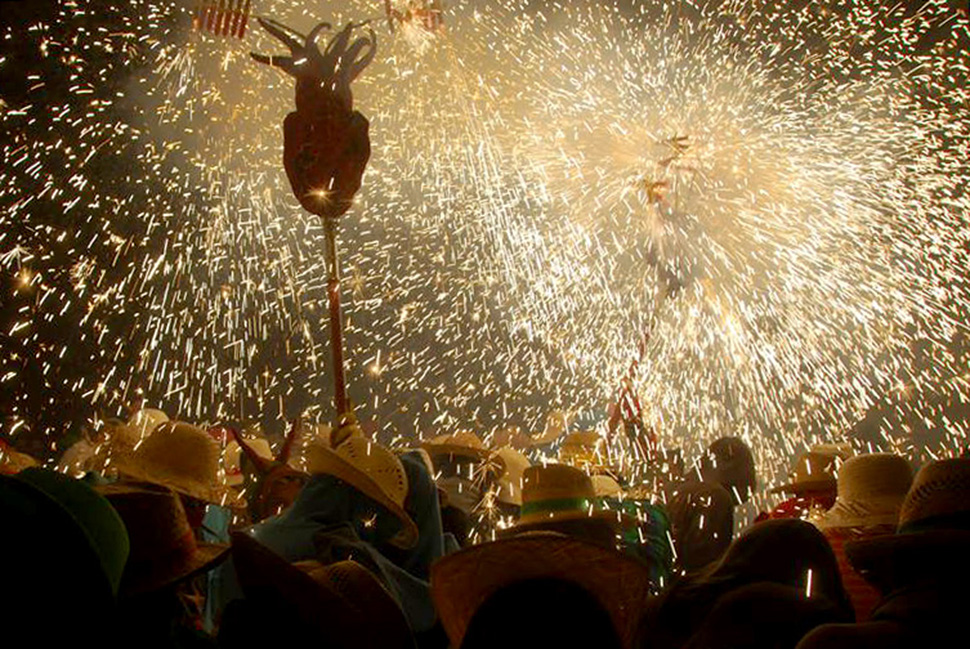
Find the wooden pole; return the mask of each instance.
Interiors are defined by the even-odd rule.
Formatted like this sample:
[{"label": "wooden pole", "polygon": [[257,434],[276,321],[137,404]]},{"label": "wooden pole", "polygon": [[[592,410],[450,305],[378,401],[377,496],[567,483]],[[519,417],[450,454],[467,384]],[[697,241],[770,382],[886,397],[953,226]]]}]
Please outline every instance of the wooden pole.
[{"label": "wooden pole", "polygon": [[324,221],[326,233],[326,259],[328,267],[328,291],[330,322],[330,338],[332,353],[334,381],[334,402],[338,418],[350,411],[346,393],[346,384],[343,354],[342,316],[340,297],[340,284],[339,263],[336,244],[337,218],[326,217]]}]

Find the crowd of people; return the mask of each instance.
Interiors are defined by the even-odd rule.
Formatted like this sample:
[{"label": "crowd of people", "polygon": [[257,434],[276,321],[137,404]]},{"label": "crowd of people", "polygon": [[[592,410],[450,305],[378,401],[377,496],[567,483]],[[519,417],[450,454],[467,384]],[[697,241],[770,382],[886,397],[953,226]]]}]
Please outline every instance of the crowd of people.
[{"label": "crowd of people", "polygon": [[[406,448],[390,449],[365,434],[351,415],[334,428],[296,422],[276,447],[257,429],[203,428],[170,419],[159,410],[141,409],[126,422],[114,420],[65,451],[55,467],[46,467],[8,446],[0,447],[0,550],[7,577],[2,599],[5,635],[45,647],[64,641],[81,646],[208,647],[265,647],[299,641],[322,647],[446,649],[463,647],[784,648],[951,646],[962,637],[960,613],[970,604],[970,457],[942,458],[917,468],[899,454],[854,452],[849,444],[817,445],[794,459],[785,484],[760,486],[751,449],[739,437],[718,438],[687,468],[679,454],[653,445],[644,450],[638,484],[616,468],[597,431],[568,431],[560,417],[535,436],[511,428],[482,438],[468,430],[444,434]],[[765,486],[782,500],[745,527],[735,520],[736,512]]]}]

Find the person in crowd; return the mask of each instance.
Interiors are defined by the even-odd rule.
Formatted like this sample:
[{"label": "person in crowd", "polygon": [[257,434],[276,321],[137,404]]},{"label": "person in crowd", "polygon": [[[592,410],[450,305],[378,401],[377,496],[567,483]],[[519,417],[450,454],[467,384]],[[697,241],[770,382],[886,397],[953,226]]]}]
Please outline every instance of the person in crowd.
[{"label": "person in crowd", "polygon": [[232,539],[234,563],[246,598],[233,602],[227,610],[218,641],[222,647],[316,646],[340,649],[412,649],[415,645],[408,622],[400,606],[375,575],[360,563],[347,560],[325,565],[315,559],[291,563],[247,534],[235,532]]},{"label": "person in crowd", "polygon": [[202,429],[184,422],[164,421],[152,427],[149,433],[131,453],[122,454],[114,463],[120,475],[127,480],[142,482],[168,487],[179,495],[193,530],[200,530],[208,504],[229,505],[241,508],[243,504],[237,493],[226,484],[224,473],[220,474],[220,450],[214,439]]},{"label": "person in crowd", "polygon": [[[266,520],[248,531],[253,537],[288,561],[319,560],[325,563],[351,559],[370,569],[400,604],[413,631],[420,635],[432,630],[437,620],[431,601],[428,583],[394,563],[377,549],[390,544],[402,550],[412,550],[419,545],[420,533],[418,526],[405,509],[409,486],[408,474],[399,458],[383,447],[365,438],[358,427],[351,425],[337,429],[337,444],[332,446],[318,441],[306,450],[307,472],[312,476],[291,507],[278,516]],[[224,610],[227,603],[243,596],[231,561],[221,569],[223,589],[218,598],[219,610]],[[430,560],[427,554],[417,561]]]},{"label": "person in crowd", "polygon": [[896,533],[845,543],[846,554],[853,567],[878,589],[882,595],[868,621],[856,624],[835,624],[820,626],[807,635],[797,649],[891,649],[917,646],[938,647],[962,646],[965,640],[964,616],[970,605],[970,592],[966,589],[970,576],[970,482],[970,458],[957,458],[931,462],[918,472],[900,510]]},{"label": "person in crowd", "polygon": [[672,533],[665,507],[651,499],[650,494],[636,489],[625,490],[611,476],[597,475],[591,477],[598,507],[617,514],[620,526],[619,547],[625,552],[639,559],[649,567],[652,582],[658,590],[669,584],[672,575],[673,563]]},{"label": "person in crowd", "polygon": [[500,539],[537,531],[551,531],[570,536],[605,548],[616,549],[622,524],[617,512],[598,507],[597,497],[590,477],[578,468],[564,464],[534,465],[523,470],[522,501],[519,518],[513,526],[498,532]]},{"label": "person in crowd", "polygon": [[814,522],[827,538],[837,558],[843,583],[852,601],[856,620],[860,622],[867,620],[879,598],[879,592],[858,574],[848,561],[844,548],[845,543],[891,534],[895,530],[900,508],[912,482],[912,471],[907,461],[900,456],[892,454],[867,454],[849,458],[838,471],[838,494],[834,506]]},{"label": "person in crowd", "polygon": [[772,489],[770,493],[786,493],[792,496],[779,504],[770,512],[762,512],[755,521],[784,518],[806,518],[819,516],[834,505],[837,494],[836,474],[841,463],[851,456],[851,450],[847,445],[834,444],[814,446],[810,451],[799,456],[792,469],[789,482]]},{"label": "person in crowd", "polygon": [[465,648],[494,647],[522,648],[539,646],[630,647],[642,607],[651,589],[649,570],[642,563],[616,550],[555,532],[534,531],[471,547],[443,558],[432,567],[432,594],[452,646]]},{"label": "person in crowd", "polygon": [[[750,615],[737,619],[736,627],[725,611],[738,610],[739,602],[770,599],[773,587],[742,590],[762,583],[787,588],[792,602],[796,600],[795,592],[805,597],[825,599],[818,608],[790,610],[783,613],[788,618],[794,618],[802,610],[812,623],[850,621],[853,617],[851,604],[843,588],[836,559],[824,536],[811,524],[798,520],[774,520],[753,526],[733,542],[720,560],[702,571],[684,576],[658,597],[649,602],[642,623],[640,646],[644,649],[684,648],[702,629],[705,637],[715,637],[720,633],[738,633],[749,621]],[[798,628],[806,631],[811,627],[799,622]],[[720,613],[708,619],[718,606]],[[695,646],[703,646],[698,639]]]},{"label": "person in crowd", "polygon": [[27,468],[12,476],[0,476],[0,554],[4,559],[4,585],[0,592],[0,598],[5,640],[12,646],[58,647],[62,646],[121,647],[116,636],[117,598],[129,552],[129,538],[123,521],[107,500],[85,483],[57,472],[38,468]]},{"label": "person in crowd", "polygon": [[202,607],[195,590],[185,590],[192,577],[203,574],[228,557],[229,545],[198,543],[179,496],[169,488],[147,483],[138,484],[116,483],[97,488],[124,521],[130,540],[130,554],[121,580],[119,592],[118,627],[119,638],[127,645],[155,648],[214,647],[214,641],[204,632],[198,612]]},{"label": "person in crowd", "polygon": [[440,435],[420,445],[429,455],[433,463],[436,483],[440,491],[441,515],[445,532],[451,534],[457,541],[459,546],[464,546],[483,532],[476,526],[475,515],[485,494],[489,491],[491,477],[488,464],[491,453],[477,435],[469,431],[460,431],[455,433]]}]

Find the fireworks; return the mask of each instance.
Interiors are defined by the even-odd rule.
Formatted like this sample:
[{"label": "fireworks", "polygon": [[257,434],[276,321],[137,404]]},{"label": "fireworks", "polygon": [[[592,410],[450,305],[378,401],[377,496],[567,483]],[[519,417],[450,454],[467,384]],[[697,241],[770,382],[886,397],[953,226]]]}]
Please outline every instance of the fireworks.
[{"label": "fireworks", "polygon": [[[804,438],[842,434],[882,404],[902,423],[879,443],[894,447],[908,440],[904,422],[933,420],[943,449],[965,434],[949,403],[967,392],[963,355],[968,306],[968,214],[967,21],[943,4],[930,2],[919,14],[863,2],[773,9],[773,3],[604,3],[452,2],[442,30],[386,29],[383,2],[266,1],[251,9],[297,27],[373,18],[382,53],[355,87],[355,102],[371,117],[372,165],[343,227],[350,393],[364,420],[376,421],[384,439],[455,427],[538,429],[553,406],[604,411],[634,358],[639,360],[635,386],[662,443],[689,448],[725,433],[750,439],[768,477]],[[13,392],[6,429],[28,427],[55,437],[86,419],[113,415],[143,389],[147,401],[196,421],[276,419],[307,410],[330,417],[324,226],[293,202],[282,171],[280,121],[292,108],[288,79],[249,61],[249,51],[269,51],[264,35],[250,32],[242,42],[193,30],[190,3],[137,1],[120,8],[78,0],[37,21],[23,34],[4,27],[0,74],[15,81],[0,107],[0,270],[3,274],[4,389]]]}]

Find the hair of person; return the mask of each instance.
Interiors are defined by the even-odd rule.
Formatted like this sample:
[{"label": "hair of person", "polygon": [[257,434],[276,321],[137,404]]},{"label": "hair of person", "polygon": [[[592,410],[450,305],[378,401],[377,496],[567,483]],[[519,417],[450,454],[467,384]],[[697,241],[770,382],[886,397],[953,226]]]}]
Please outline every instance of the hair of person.
[{"label": "hair of person", "polygon": [[[595,647],[599,649],[619,648],[621,644],[609,613],[595,596],[574,582],[553,578],[539,578],[521,581],[505,586],[489,596],[476,611],[469,624],[462,643],[462,649],[533,649],[540,646],[563,647]],[[524,623],[528,619],[533,623]]]}]

